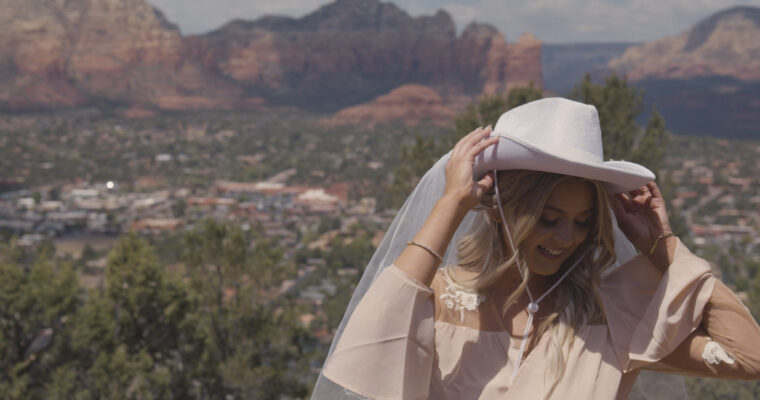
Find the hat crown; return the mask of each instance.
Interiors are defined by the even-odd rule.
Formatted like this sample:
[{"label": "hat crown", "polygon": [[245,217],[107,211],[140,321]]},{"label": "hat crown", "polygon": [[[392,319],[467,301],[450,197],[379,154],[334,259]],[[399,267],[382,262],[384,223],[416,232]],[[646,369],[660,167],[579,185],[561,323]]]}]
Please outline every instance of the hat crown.
[{"label": "hat crown", "polygon": [[562,98],[545,98],[522,105],[503,114],[498,120],[494,129],[495,134],[518,140],[540,150],[549,147],[562,150],[566,153],[574,153],[590,161],[603,162],[602,137],[597,109],[593,106]]}]

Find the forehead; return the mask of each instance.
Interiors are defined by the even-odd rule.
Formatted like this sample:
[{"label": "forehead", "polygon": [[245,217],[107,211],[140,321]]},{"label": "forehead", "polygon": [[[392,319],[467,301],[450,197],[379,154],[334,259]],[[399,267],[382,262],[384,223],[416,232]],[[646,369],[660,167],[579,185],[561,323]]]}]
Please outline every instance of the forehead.
[{"label": "forehead", "polygon": [[558,184],[549,195],[545,204],[544,208],[569,214],[579,214],[587,211],[593,209],[594,205],[595,189],[592,183],[588,182],[569,181]]}]

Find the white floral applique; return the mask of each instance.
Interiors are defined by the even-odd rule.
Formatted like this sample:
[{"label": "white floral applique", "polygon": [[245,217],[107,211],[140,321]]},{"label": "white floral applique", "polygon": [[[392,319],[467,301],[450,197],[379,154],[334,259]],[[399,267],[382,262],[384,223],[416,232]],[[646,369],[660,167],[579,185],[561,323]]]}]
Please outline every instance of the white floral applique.
[{"label": "white floral applique", "polygon": [[464,310],[475,311],[480,304],[485,301],[486,297],[475,292],[464,289],[455,284],[448,275],[449,271],[445,269],[443,276],[447,282],[446,293],[439,296],[448,309],[454,309],[460,313],[460,322],[464,322]]},{"label": "white floral applique", "polygon": [[710,364],[718,365],[722,362],[728,364],[734,364],[735,358],[725,351],[722,346],[716,342],[712,341],[712,337],[708,339],[711,340],[707,343],[703,351],[702,357],[704,361]]}]

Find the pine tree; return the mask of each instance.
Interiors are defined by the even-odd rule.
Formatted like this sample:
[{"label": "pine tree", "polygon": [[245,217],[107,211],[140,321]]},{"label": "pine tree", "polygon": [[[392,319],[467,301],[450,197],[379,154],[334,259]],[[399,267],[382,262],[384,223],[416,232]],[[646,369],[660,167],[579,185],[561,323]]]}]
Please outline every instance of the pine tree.
[{"label": "pine tree", "polygon": [[[0,259],[0,399],[45,399],[44,386],[51,382],[51,371],[66,363],[71,354],[68,338],[68,321],[76,311],[78,304],[78,285],[75,273],[69,265],[56,265],[53,261],[52,247],[43,246],[38,249],[36,259],[30,266],[8,259]],[[21,250],[10,244],[7,254],[15,254],[19,260],[29,258]]]},{"label": "pine tree", "polygon": [[656,109],[653,109],[648,123],[645,129],[641,129],[637,126],[635,121],[642,110],[643,91],[629,85],[626,78],[622,78],[614,74],[606,78],[603,86],[592,83],[588,73],[571,93],[570,97],[584,103],[594,105],[598,111],[603,139],[604,159],[626,160],[641,163],[657,174],[668,142],[668,135],[665,128],[665,121]]},{"label": "pine tree", "polygon": [[[109,255],[106,270],[105,289],[91,291],[87,300],[76,317],[72,334],[72,343],[77,355],[73,368],[56,371],[57,383],[51,390],[64,398],[149,398],[162,399],[198,397],[201,393],[210,391],[219,381],[214,368],[209,368],[202,363],[205,350],[205,338],[193,318],[194,305],[180,277],[169,273],[158,260],[153,249],[147,242],[131,233],[121,238]],[[79,385],[75,388],[64,385],[63,377],[75,375]],[[70,389],[77,393],[66,393]]]}]

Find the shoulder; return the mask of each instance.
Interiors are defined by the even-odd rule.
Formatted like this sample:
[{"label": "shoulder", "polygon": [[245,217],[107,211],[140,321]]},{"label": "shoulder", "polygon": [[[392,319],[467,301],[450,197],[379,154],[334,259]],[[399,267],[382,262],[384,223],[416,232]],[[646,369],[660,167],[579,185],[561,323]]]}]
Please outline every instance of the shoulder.
[{"label": "shoulder", "polygon": [[441,293],[454,290],[465,291],[469,291],[462,282],[474,278],[477,274],[473,272],[456,265],[448,265],[438,269],[431,284],[431,288],[437,293]]}]

